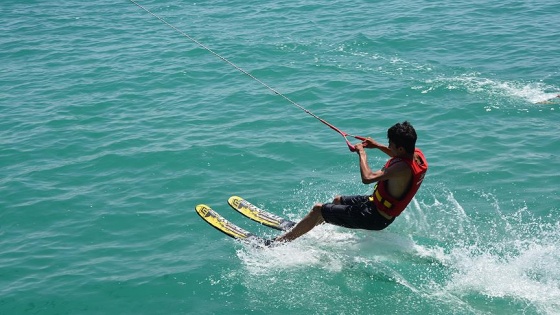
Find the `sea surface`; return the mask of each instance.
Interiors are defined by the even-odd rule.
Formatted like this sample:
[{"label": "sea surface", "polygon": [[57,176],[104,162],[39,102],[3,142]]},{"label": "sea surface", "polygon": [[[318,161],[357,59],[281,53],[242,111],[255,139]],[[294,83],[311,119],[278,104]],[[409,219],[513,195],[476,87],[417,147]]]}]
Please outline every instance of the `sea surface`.
[{"label": "sea surface", "polygon": [[[544,102],[560,93],[560,3],[556,0],[514,1],[316,1],[193,1],[165,0],[75,1],[1,0],[0,19],[0,314],[560,314],[560,99]],[[225,201],[236,194],[267,210],[293,220],[300,220],[316,202],[328,202],[337,194],[370,194],[374,186],[361,184],[357,155],[349,151],[342,137],[284,97],[350,134],[369,136],[386,143],[386,130],[396,122],[411,121],[418,133],[417,146],[425,152],[430,168],[423,185],[408,209],[386,230],[379,232],[352,230],[324,225],[288,245],[262,250],[237,242],[209,226],[193,211],[196,204],[205,203],[240,227],[267,238],[279,233],[249,220],[230,209]],[[367,150],[371,169],[379,169],[388,158],[376,150]]]}]

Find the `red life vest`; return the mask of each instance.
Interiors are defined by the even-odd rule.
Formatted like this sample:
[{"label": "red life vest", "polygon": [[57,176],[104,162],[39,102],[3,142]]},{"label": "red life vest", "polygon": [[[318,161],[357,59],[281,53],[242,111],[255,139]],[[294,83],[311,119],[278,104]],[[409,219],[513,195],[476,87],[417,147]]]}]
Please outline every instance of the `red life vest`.
[{"label": "red life vest", "polygon": [[419,149],[415,149],[415,156],[416,154],[422,163],[418,163],[414,158],[412,160],[404,158],[400,158],[394,157],[388,160],[384,167],[387,168],[397,162],[403,161],[412,169],[412,177],[409,189],[401,199],[398,199],[390,195],[387,190],[387,181],[378,182],[371,198],[378,209],[390,216],[396,217],[406,208],[418,190],[424,178],[424,176],[428,168],[427,162],[421,150]]}]

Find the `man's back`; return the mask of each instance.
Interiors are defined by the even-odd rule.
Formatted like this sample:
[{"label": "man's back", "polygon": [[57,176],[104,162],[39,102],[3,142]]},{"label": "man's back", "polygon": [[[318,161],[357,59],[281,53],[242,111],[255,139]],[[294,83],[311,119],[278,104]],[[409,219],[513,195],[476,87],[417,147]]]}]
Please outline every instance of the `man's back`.
[{"label": "man's back", "polygon": [[387,191],[393,198],[399,199],[405,195],[409,189],[411,181],[413,176],[412,171],[406,162],[401,159],[390,166],[390,168],[393,168],[396,173],[395,177],[387,180]]}]

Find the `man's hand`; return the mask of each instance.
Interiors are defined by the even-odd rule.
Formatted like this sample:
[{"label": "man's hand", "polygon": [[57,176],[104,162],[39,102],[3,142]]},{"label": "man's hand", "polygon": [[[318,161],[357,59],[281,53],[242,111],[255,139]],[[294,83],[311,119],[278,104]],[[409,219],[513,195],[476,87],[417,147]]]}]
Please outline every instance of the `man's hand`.
[{"label": "man's hand", "polygon": [[381,145],[376,141],[370,137],[368,137],[361,143],[364,148],[371,148],[369,149],[379,148]]},{"label": "man's hand", "polygon": [[363,143],[358,143],[353,147],[355,147],[355,151],[359,154],[362,154],[360,153],[364,152],[364,147]]},{"label": "man's hand", "polygon": [[[368,137],[360,143],[361,147],[363,148],[374,149],[378,149],[382,151],[386,154],[392,157],[394,155],[393,154],[390,149],[386,146],[381,144],[370,137]],[[357,144],[355,147],[357,148]]]}]

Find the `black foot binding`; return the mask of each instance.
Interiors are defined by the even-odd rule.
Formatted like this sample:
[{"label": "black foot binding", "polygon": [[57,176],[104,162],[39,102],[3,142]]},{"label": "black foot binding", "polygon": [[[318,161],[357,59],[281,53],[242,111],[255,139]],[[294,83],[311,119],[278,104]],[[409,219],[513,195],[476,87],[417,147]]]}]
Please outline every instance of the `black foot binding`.
[{"label": "black foot binding", "polygon": [[274,239],[265,239],[263,243],[264,246],[270,248],[277,247],[282,245],[286,243],[282,241],[280,241],[276,238],[272,238]]},{"label": "black foot binding", "polygon": [[265,239],[264,242],[264,246],[268,247],[272,247],[276,245],[277,245],[275,239]]}]

